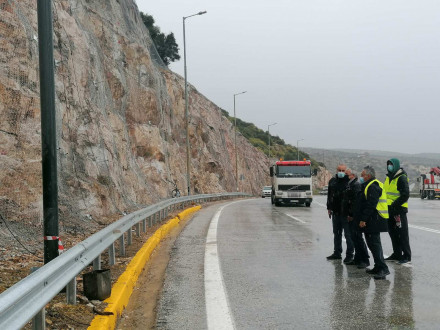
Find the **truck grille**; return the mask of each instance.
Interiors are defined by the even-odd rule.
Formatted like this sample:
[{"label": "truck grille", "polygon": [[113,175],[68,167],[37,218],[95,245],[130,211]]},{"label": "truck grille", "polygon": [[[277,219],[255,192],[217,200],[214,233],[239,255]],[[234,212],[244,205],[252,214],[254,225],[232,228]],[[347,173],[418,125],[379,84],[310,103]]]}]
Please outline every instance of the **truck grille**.
[{"label": "truck grille", "polygon": [[278,190],[287,191],[304,191],[311,190],[310,187],[310,185],[278,185]]}]

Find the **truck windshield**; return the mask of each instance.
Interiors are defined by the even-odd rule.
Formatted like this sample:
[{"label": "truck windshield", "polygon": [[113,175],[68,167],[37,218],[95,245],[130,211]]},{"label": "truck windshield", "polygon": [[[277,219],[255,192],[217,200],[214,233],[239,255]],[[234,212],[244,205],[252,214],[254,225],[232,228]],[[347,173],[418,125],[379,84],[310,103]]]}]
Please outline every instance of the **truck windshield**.
[{"label": "truck windshield", "polygon": [[277,177],[310,177],[311,173],[310,166],[277,166]]}]

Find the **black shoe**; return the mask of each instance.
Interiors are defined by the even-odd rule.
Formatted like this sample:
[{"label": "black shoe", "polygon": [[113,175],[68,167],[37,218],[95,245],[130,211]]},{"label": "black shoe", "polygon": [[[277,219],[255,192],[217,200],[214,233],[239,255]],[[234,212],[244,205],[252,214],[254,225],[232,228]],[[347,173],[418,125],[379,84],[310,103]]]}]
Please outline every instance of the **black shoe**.
[{"label": "black shoe", "polygon": [[347,256],[343,261],[344,264],[348,264],[354,260],[352,256]]},{"label": "black shoe", "polygon": [[366,269],[366,273],[370,274],[375,275],[378,273],[379,273],[379,269],[374,267],[371,269]]},{"label": "black shoe", "polygon": [[391,255],[383,260],[390,261],[396,261],[400,260],[396,257],[395,256],[393,253],[392,255]]},{"label": "black shoe", "polygon": [[381,270],[374,275],[374,278],[375,280],[384,279],[387,277],[385,276],[390,274],[390,273],[388,269],[384,270]]},{"label": "black shoe", "polygon": [[410,262],[410,261],[406,259],[401,259],[403,260],[399,260],[398,263],[399,264],[405,264],[409,262]]},{"label": "black shoe", "polygon": [[327,260],[336,260],[341,259],[343,258],[339,255],[340,256],[333,254],[329,256],[328,255]]},{"label": "black shoe", "polygon": [[347,265],[358,265],[358,262],[357,262],[353,260],[352,260],[348,262],[344,262],[346,261],[343,262]]},{"label": "black shoe", "polygon": [[358,269],[364,269],[368,267],[370,265],[368,261],[368,263],[364,262],[360,262],[357,266]]}]

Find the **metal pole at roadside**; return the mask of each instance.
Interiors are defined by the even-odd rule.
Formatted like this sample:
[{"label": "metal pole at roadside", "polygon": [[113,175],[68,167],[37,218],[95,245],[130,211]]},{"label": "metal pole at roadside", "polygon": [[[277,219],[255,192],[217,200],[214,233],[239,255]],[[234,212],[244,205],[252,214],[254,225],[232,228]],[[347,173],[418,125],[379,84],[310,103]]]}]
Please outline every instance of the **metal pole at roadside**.
[{"label": "metal pole at roadside", "polygon": [[301,140],[297,140],[297,159],[299,162],[299,142],[305,140],[303,139],[299,139]]},{"label": "metal pole at roadside", "polygon": [[278,123],[271,123],[273,124],[269,124],[268,127],[268,138],[269,154],[269,163],[270,161],[271,154],[270,151],[270,146],[271,148],[270,141],[270,130],[269,132],[270,126],[276,125]]},{"label": "metal pole at roadside", "polygon": [[44,242],[44,263],[46,264],[58,256],[58,242],[59,238],[58,217],[58,194],[57,171],[56,123],[55,98],[54,58],[53,53],[53,27],[52,4],[52,0],[38,0],[37,4],[38,24],[39,54],[40,78],[41,131],[42,145],[42,170],[43,192]]},{"label": "metal pole at roadside", "polygon": [[236,191],[238,191],[238,161],[237,142],[237,126],[236,121],[236,106],[235,97],[238,95],[246,93],[246,91],[244,91],[233,95],[234,101],[234,139],[235,159],[235,167],[236,187]]},{"label": "metal pole at roadside", "polygon": [[188,88],[187,75],[186,52],[186,39],[185,24],[185,20],[189,18],[194,16],[206,14],[206,11],[202,11],[195,14],[189,16],[183,17],[183,30],[184,52],[184,64],[185,96],[185,111],[186,133],[186,166],[187,174],[186,172],[187,186],[187,196],[191,195],[190,178],[190,152],[189,129],[189,121]]}]

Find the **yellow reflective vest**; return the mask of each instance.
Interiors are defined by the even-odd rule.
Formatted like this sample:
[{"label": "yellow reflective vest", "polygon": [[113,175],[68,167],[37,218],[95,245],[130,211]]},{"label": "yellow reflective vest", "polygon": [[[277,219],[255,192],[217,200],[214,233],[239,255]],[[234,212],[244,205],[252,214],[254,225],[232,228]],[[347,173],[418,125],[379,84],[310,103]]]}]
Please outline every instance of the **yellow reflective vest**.
[{"label": "yellow reflective vest", "polygon": [[[389,205],[390,205],[396,200],[400,197],[400,193],[397,188],[397,183],[400,176],[396,177],[398,178],[393,178],[390,182],[388,175],[384,183],[384,190],[386,191],[387,203]],[[407,208],[408,208],[408,202],[405,202],[405,203],[400,206]],[[405,178],[407,179],[409,183],[409,181],[408,177]]]},{"label": "yellow reflective vest", "polygon": [[375,179],[374,179],[367,185],[364,191],[365,197],[367,200],[367,192],[369,187],[372,183],[377,182],[382,190],[382,193],[377,204],[376,209],[381,217],[384,219],[388,219],[389,217],[387,200],[387,196],[383,185],[379,180]]}]

